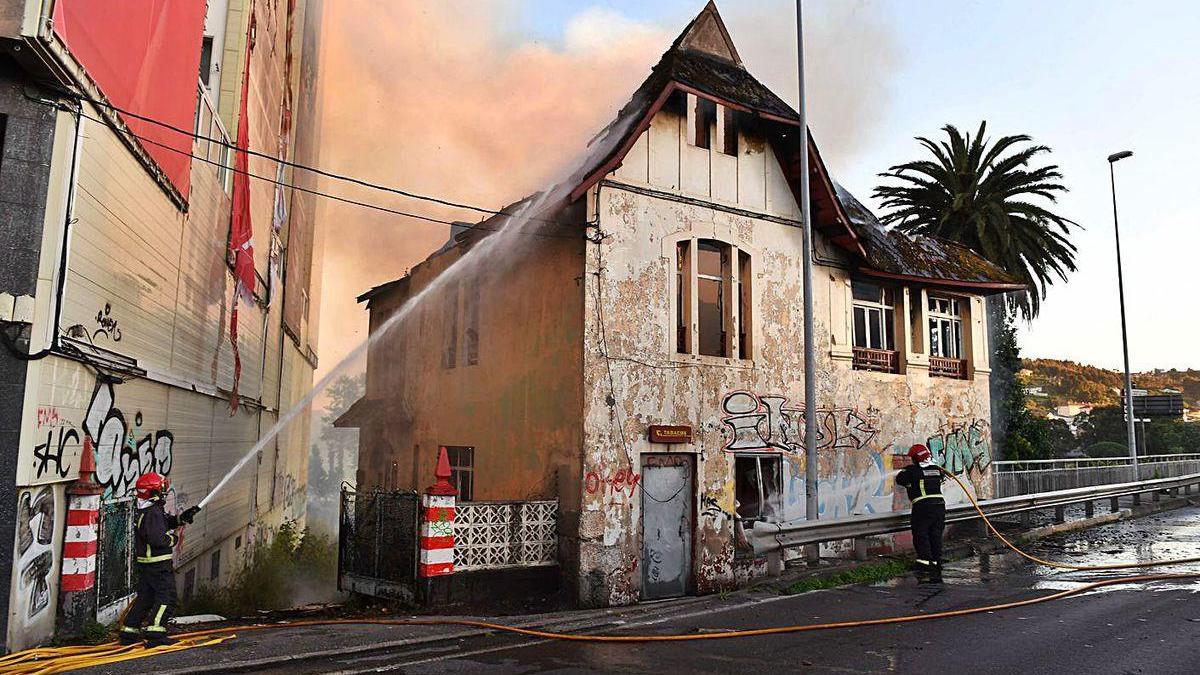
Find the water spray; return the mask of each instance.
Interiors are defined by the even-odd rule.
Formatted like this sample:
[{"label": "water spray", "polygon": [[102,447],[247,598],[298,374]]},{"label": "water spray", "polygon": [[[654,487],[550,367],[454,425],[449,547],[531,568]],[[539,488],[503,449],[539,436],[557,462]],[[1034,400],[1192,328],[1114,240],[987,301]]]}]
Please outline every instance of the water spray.
[{"label": "water spray", "polygon": [[244,466],[302,412],[307,409],[318,393],[323,390],[384,335],[401,322],[428,296],[459,275],[469,262],[485,257],[503,243],[522,233],[523,226],[531,220],[547,220],[542,211],[566,201],[581,175],[580,170],[591,166],[592,155],[601,154],[608,150],[607,140],[615,134],[625,135],[634,122],[628,121],[621,124],[613,124],[605,128],[590,144],[592,152],[568,171],[565,178],[556,182],[552,187],[537,194],[511,213],[493,233],[483,238],[479,244],[469,249],[418,293],[406,302],[390,317],[340,361],[299,401],[284,413],[200,501],[197,506],[202,509],[217,495]]}]

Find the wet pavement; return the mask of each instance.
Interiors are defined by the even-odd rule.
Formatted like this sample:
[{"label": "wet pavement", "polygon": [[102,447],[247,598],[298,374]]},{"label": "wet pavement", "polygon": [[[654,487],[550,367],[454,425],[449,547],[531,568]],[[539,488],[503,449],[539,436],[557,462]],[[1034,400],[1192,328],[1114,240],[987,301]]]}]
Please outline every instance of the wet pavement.
[{"label": "wet pavement", "polygon": [[[153,672],[161,674],[219,670],[225,664],[319,649],[356,651],[278,665],[239,668],[240,672],[287,673],[581,673],[585,672],[672,673],[810,672],[815,673],[1131,673],[1200,672],[1200,579],[1163,582],[1133,582],[1089,591],[1066,599],[1002,611],[902,624],[742,638],[660,643],[578,643],[459,629],[368,626],[293,628],[243,634],[231,643],[129,662],[93,672]],[[1111,572],[1052,570],[1006,552],[973,557],[949,564],[943,586],[920,585],[911,576],[869,586],[854,586],[790,596],[748,591],[602,611],[564,613],[546,629],[598,634],[686,634],[866,619],[966,609],[1039,597],[1103,579],[1151,573],[1199,573],[1200,563]],[[1200,557],[1200,508],[1193,506],[1135,519],[1119,521],[1027,545],[1029,552],[1053,561],[1084,565]]]},{"label": "wet pavement", "polygon": [[[745,638],[650,644],[601,644],[522,640],[499,636],[440,646],[437,651],[364,661],[332,661],[322,664],[326,672],[486,673],[677,672],[716,673],[777,671],[827,673],[1131,673],[1200,672],[1200,579],[1188,581],[1130,583],[1099,589],[1059,601],[996,612],[917,623]],[[944,586],[918,585],[913,578],[770,599],[750,604],[694,610],[605,633],[678,634],[851,620],[955,610],[1026,599],[1112,577],[1146,573],[1200,573],[1200,564],[1159,567],[1145,571],[1109,572],[1050,570],[1010,553],[966,559],[949,565]],[[1030,545],[1029,552],[1052,561],[1086,565],[1200,557],[1200,508],[1193,507],[1111,524]]]}]

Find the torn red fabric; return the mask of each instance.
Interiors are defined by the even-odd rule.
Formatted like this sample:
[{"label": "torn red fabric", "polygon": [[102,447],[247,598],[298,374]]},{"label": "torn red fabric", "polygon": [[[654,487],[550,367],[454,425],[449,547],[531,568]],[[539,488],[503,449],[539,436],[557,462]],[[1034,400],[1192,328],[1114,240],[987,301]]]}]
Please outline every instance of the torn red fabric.
[{"label": "torn red fabric", "polygon": [[[233,295],[230,322],[230,339],[234,361],[234,374],[230,402],[231,414],[236,413],[238,406],[238,386],[241,371],[240,356],[237,341],[237,323],[239,296],[252,300],[255,287],[254,257],[252,240],[253,234],[248,169],[249,130],[248,107],[251,44],[248,40],[241,95],[234,166],[231,230],[229,244],[234,263],[235,289]],[[255,23],[252,15],[251,26]]]}]

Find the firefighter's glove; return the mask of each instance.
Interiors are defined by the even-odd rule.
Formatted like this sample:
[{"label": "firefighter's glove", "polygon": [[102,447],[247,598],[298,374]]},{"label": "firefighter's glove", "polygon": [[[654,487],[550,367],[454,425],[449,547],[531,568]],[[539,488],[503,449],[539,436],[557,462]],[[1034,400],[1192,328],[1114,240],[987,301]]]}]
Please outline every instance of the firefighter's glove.
[{"label": "firefighter's glove", "polygon": [[192,523],[197,513],[201,510],[199,506],[193,506],[183,511],[179,516],[179,520],[184,523],[188,524]]}]

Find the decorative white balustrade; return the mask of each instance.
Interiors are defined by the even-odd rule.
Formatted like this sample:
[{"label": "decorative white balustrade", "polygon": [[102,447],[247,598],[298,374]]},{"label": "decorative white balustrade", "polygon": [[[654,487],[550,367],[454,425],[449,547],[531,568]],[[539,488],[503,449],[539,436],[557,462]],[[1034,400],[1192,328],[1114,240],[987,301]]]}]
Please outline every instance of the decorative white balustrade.
[{"label": "decorative white balustrade", "polygon": [[456,571],[552,565],[557,563],[557,528],[558,500],[513,502],[460,502],[456,505],[454,525],[455,544],[454,561]]}]

